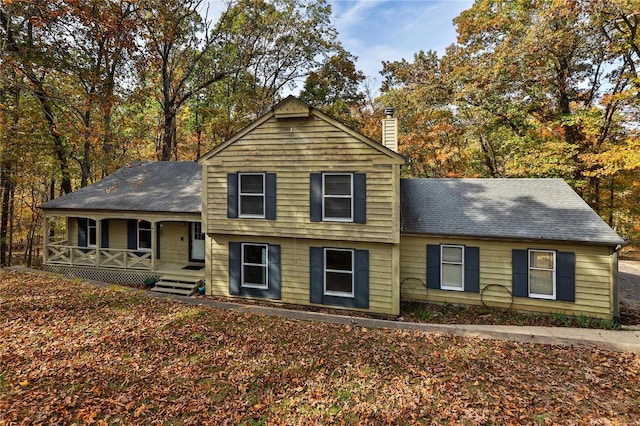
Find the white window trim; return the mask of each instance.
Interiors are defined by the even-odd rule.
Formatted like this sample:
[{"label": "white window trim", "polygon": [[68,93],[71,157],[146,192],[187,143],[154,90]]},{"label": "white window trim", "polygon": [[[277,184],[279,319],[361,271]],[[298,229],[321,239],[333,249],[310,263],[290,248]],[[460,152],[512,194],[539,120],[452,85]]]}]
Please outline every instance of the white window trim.
[{"label": "white window trim", "polygon": [[[264,289],[268,290],[269,276],[269,253],[268,244],[245,243],[241,243],[241,287],[246,288],[260,289]],[[252,283],[245,283],[245,266],[257,266],[264,267],[266,272],[265,277],[266,283],[263,285]],[[244,250],[245,246],[254,246],[263,247],[265,250],[265,264],[259,263],[245,263],[244,254]]]},{"label": "white window trim", "polygon": [[[355,298],[355,251],[352,249],[324,248],[323,265],[323,289],[324,295],[331,296],[346,297]],[[351,276],[351,292],[328,291],[326,285],[326,276],[327,272],[330,272],[346,274],[350,271],[340,270],[328,269],[326,265],[327,263],[327,251],[332,251],[351,252],[351,264],[352,268],[350,272]]]},{"label": "white window trim", "polygon": [[[353,173],[322,173],[322,221],[345,222],[354,222],[354,177]],[[325,198],[350,198],[350,217],[343,217],[345,218],[337,217],[327,217],[325,214]],[[350,176],[350,195],[326,195],[325,188],[325,176]]]},{"label": "white window trim", "polygon": [[[152,251],[153,243],[153,233],[152,231],[153,225],[152,223],[148,221],[138,220],[136,223],[136,239],[137,251],[141,251],[150,252]],[[149,231],[149,236],[150,234],[149,240],[152,247],[148,248],[146,248],[140,247],[140,230]],[[141,226],[142,222],[146,222],[149,223],[149,228],[141,228]]]},{"label": "white window trim", "polygon": [[[265,173],[238,173],[238,206],[237,206],[239,218],[266,218],[266,180]],[[242,214],[242,196],[256,197],[261,196],[262,198],[262,208],[263,212],[261,215],[249,214]],[[250,193],[242,194],[242,176],[262,176],[262,193]]]},{"label": "white window trim", "polygon": [[[97,242],[97,221],[93,219],[87,218],[87,247],[90,248],[96,248]],[[95,240],[92,245],[91,241],[91,228],[95,229],[96,241]],[[93,226],[92,224],[93,221]]]},{"label": "white window trim", "polygon": [[[549,250],[529,249],[527,255],[528,267],[527,274],[528,294],[530,298],[535,298],[552,300],[556,300],[556,281],[557,259],[557,255],[555,251]],[[530,291],[531,283],[531,279],[530,274],[531,270],[552,271],[552,286],[553,290],[551,295],[534,293]],[[553,256],[553,269],[543,268],[537,268],[531,266],[531,253],[551,253]]]},{"label": "white window trim", "polygon": [[[443,290],[464,291],[465,275],[465,246],[461,245],[453,245],[441,244],[440,247],[440,277],[441,289]],[[443,271],[442,264],[461,265],[461,286],[459,287],[447,286],[443,285]],[[443,254],[444,248],[458,248],[462,249],[462,258],[461,262],[457,262],[445,261]]]}]

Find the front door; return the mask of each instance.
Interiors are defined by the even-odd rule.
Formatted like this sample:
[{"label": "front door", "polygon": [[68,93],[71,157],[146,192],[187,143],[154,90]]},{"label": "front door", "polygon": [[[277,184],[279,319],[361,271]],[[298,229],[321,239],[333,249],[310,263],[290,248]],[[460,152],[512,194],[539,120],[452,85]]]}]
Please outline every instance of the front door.
[{"label": "front door", "polygon": [[191,222],[190,242],[191,252],[190,260],[195,261],[204,261],[205,257],[205,236],[202,232],[202,226],[201,222]]}]

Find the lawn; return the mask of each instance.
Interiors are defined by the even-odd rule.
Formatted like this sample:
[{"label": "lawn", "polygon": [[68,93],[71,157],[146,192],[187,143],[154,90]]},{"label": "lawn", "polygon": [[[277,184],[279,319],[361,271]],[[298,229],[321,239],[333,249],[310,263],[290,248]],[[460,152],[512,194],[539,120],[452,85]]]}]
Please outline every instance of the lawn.
[{"label": "lawn", "polygon": [[97,287],[42,275],[0,271],[0,424],[44,423],[69,424],[414,424],[631,424],[640,418],[640,359],[637,355],[576,348],[463,338],[434,333],[368,329],[350,326],[296,321],[215,309],[150,298],[140,291]]}]

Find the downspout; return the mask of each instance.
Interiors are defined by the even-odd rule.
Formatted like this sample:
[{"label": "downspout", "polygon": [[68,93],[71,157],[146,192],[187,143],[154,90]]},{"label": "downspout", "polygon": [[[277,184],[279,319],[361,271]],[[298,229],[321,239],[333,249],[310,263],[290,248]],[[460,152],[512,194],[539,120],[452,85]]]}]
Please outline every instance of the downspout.
[{"label": "downspout", "polygon": [[619,321],[620,316],[619,307],[619,286],[618,253],[622,246],[618,245],[612,250],[611,263],[612,261],[611,270],[612,288],[613,310],[613,317],[614,321]]}]

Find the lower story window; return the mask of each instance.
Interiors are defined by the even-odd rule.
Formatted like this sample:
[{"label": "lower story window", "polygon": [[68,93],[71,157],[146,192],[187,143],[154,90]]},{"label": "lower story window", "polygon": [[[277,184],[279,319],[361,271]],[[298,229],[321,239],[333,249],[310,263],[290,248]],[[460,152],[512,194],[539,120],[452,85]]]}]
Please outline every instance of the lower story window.
[{"label": "lower story window", "polygon": [[237,242],[229,242],[229,294],[256,298],[281,299],[281,245],[249,242],[245,243]]},{"label": "lower story window", "polygon": [[336,248],[310,247],[309,273],[310,283],[310,303],[336,306],[369,309],[369,250]]},{"label": "lower story window", "polygon": [[137,222],[138,226],[137,230],[138,236],[138,250],[151,250],[151,222],[140,220]]},{"label": "lower story window", "polygon": [[512,295],[518,297],[524,297],[571,302],[576,302],[576,253],[559,251],[547,249],[512,249]]},{"label": "lower story window", "polygon": [[353,250],[337,249],[330,249],[326,248],[324,251],[324,295],[354,297],[354,254]]},{"label": "lower story window", "polygon": [[555,298],[555,274],[556,264],[554,251],[542,250],[529,250],[529,275],[528,279],[529,283],[529,296],[543,298]]},{"label": "lower story window", "polygon": [[242,287],[268,289],[268,249],[267,245],[261,244],[252,244],[242,243],[242,278],[241,283]]},{"label": "lower story window", "polygon": [[441,288],[451,290],[464,290],[464,246],[448,245],[441,245]]},{"label": "lower story window", "polygon": [[87,227],[88,229],[88,233],[87,238],[88,236],[87,245],[89,247],[96,247],[97,241],[97,230],[96,221],[92,219],[88,219]]}]

